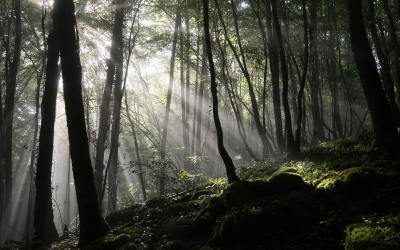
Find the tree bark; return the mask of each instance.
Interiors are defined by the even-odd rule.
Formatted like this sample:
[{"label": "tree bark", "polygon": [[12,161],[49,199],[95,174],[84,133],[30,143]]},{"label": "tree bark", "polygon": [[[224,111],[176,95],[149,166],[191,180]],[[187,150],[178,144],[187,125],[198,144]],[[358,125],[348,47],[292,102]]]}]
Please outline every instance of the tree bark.
[{"label": "tree bark", "polygon": [[[160,155],[161,161],[165,160],[166,156],[166,145],[168,128],[170,108],[171,102],[173,82],[174,80],[174,69],[175,61],[176,47],[178,35],[178,30],[181,20],[181,15],[178,11],[176,18],[174,31],[172,47],[171,56],[170,66],[169,81],[169,85],[168,89],[166,106],[163,127],[163,131],[160,148]],[[165,182],[164,178],[165,172],[165,168],[161,169],[160,184],[160,195],[165,195]]]},{"label": "tree bark", "polygon": [[34,239],[42,245],[59,237],[53,220],[54,218],[52,206],[52,197],[51,174],[53,159],[54,125],[56,117],[56,104],[58,88],[59,76],[58,64],[59,58],[59,48],[57,14],[58,10],[58,0],[54,2],[53,31],[49,34],[48,41],[48,59],[47,63],[45,87],[42,103],[42,116],[39,139],[39,152],[37,162],[37,166],[35,182],[36,188],[36,196],[34,212]]},{"label": "tree bark", "polygon": [[79,56],[79,37],[74,13],[75,11],[73,0],[60,0],[60,12],[58,13],[61,62],[65,104],[71,156],[72,164],[78,207],[80,223],[80,234],[79,245],[81,246],[93,240],[106,234],[110,228],[102,216],[98,199],[90,157],[85,123],[81,81],[82,75],[82,69]]},{"label": "tree bark", "polygon": [[[375,15],[374,4],[372,0],[368,0],[369,12],[368,18],[369,20],[369,26],[371,34],[375,47],[375,51],[377,55],[382,71],[383,80],[385,83],[389,104],[397,127],[400,127],[400,112],[395,100],[394,83],[391,75],[390,68],[388,61],[385,55],[379,39],[375,24]],[[399,60],[396,57],[395,60]]]},{"label": "tree bark", "polygon": [[207,52],[211,78],[211,88],[213,107],[213,116],[217,134],[218,149],[222,159],[223,159],[225,165],[228,183],[232,183],[240,180],[235,171],[235,167],[232,160],[226,150],[223,144],[223,133],[219,118],[218,111],[218,105],[217,86],[214,65],[211,48],[211,41],[209,29],[209,16],[208,12],[209,6],[208,0],[203,0],[204,22],[204,27]]},{"label": "tree bark", "polygon": [[15,26],[15,38],[13,56],[13,60],[10,66],[9,75],[9,81],[6,88],[5,111],[5,152],[4,157],[5,191],[3,224],[5,225],[3,235],[6,239],[9,237],[10,227],[12,224],[11,218],[12,210],[11,204],[12,192],[12,168],[13,164],[12,153],[12,145],[13,123],[14,110],[16,85],[20,59],[21,49],[21,11],[20,0],[14,0]]},{"label": "tree bark", "polygon": [[348,0],[349,27],[351,43],[351,47],[355,60],[363,89],[368,105],[373,125],[375,142],[374,140],[374,151],[377,152],[386,153],[390,156],[397,157],[398,155],[400,141],[399,136],[396,130],[395,122],[390,109],[390,106],[385,96],[385,94],[381,86],[379,73],[378,73],[375,60],[370,46],[368,40],[363,21],[363,17],[361,0]]},{"label": "tree bark", "polygon": [[110,112],[109,108],[111,99],[112,88],[116,67],[118,48],[122,35],[123,21],[123,10],[122,5],[118,4],[115,15],[111,47],[110,58],[107,62],[107,69],[106,82],[102,100],[100,112],[99,131],[97,141],[96,153],[95,168],[95,179],[98,196],[100,197],[102,189],[102,185],[104,168],[104,157],[105,145],[107,137],[107,134],[110,128]]}]

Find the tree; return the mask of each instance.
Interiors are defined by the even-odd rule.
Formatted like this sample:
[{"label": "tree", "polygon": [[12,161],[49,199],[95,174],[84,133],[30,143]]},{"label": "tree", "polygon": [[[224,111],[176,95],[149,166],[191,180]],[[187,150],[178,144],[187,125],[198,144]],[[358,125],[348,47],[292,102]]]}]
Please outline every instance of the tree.
[{"label": "tree", "polygon": [[377,150],[382,153],[386,153],[390,156],[396,156],[399,149],[400,139],[396,129],[395,122],[391,112],[390,106],[381,85],[379,73],[378,73],[375,60],[370,46],[368,40],[363,21],[363,17],[361,0],[348,0],[349,29],[351,42],[351,47],[357,67],[361,82],[362,87],[368,104],[368,108],[371,116],[373,125],[375,142],[374,143],[374,151]]},{"label": "tree", "polygon": [[60,74],[58,69],[59,53],[58,21],[57,17],[58,7],[58,1],[54,1],[53,24],[53,31],[49,34],[48,41],[48,56],[46,73],[45,90],[43,95],[42,108],[42,116],[39,140],[39,153],[37,161],[37,167],[35,183],[36,187],[36,196],[34,214],[34,234],[35,240],[42,244],[58,238],[58,234],[53,220],[52,199],[51,173],[53,162],[53,156],[54,126],[56,115],[56,103],[58,88],[59,76]]},{"label": "tree", "polygon": [[98,199],[90,157],[84,115],[84,111],[81,86],[82,70],[79,55],[79,38],[75,16],[75,8],[72,0],[60,0],[59,4],[60,11],[58,15],[61,62],[64,96],[66,112],[72,164],[80,221],[80,234],[79,245],[83,245],[93,240],[106,234],[110,228],[102,216]]},{"label": "tree", "polygon": [[217,134],[217,138],[218,148],[220,154],[224,162],[227,176],[228,180],[228,183],[232,183],[241,180],[236,174],[235,169],[233,162],[225,148],[223,142],[223,133],[219,118],[218,111],[218,103],[217,88],[216,77],[213,59],[212,57],[211,42],[209,27],[209,5],[208,0],[203,0],[203,7],[205,39],[207,48],[208,61],[210,70],[211,82],[211,88],[213,109],[213,116]]}]

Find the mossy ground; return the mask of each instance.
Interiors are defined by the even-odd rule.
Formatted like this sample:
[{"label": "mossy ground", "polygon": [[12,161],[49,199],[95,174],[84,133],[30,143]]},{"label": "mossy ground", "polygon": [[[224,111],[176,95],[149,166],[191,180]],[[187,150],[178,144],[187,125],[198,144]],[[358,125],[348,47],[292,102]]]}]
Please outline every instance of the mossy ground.
[{"label": "mossy ground", "polygon": [[[267,162],[250,164],[238,168],[237,172],[243,181],[228,185],[225,178],[213,178],[187,192],[183,190],[181,194],[162,199],[158,198],[147,202],[142,206],[138,205],[109,214],[106,219],[114,228],[108,235],[82,248],[85,249],[174,249],[322,249],[400,249],[400,195],[400,161],[369,153],[372,143],[370,134],[365,134],[302,149],[305,161],[289,162],[283,157],[273,159]],[[72,249],[76,247],[77,235],[72,233],[70,237],[53,244],[53,249]]]}]

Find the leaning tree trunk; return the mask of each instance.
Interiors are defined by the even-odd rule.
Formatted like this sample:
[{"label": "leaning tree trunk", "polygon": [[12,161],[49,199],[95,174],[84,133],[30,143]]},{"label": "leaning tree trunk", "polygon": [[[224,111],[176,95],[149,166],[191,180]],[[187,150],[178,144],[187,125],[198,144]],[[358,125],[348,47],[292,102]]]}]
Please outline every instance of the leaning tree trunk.
[{"label": "leaning tree trunk", "polygon": [[373,146],[376,152],[386,153],[391,156],[397,157],[398,155],[400,140],[399,136],[396,130],[395,122],[391,112],[389,103],[381,86],[380,78],[374,56],[368,40],[363,21],[363,17],[361,0],[348,0],[349,27],[351,43],[351,47],[357,67],[363,89],[367,102],[373,125],[375,142]]},{"label": "leaning tree trunk", "polygon": [[79,38],[76,25],[74,4],[72,0],[60,0],[60,10],[64,10],[58,13],[61,62],[65,105],[70,146],[72,164],[78,207],[80,223],[80,234],[79,245],[81,246],[93,240],[106,234],[111,229],[105,221],[101,213],[99,202],[96,189],[90,156],[87,137],[82,96],[82,88],[81,84],[82,72],[79,55]]},{"label": "leaning tree trunk", "polygon": [[48,41],[48,58],[47,63],[45,87],[42,104],[42,116],[39,139],[39,152],[37,162],[37,166],[35,182],[36,186],[36,195],[34,213],[34,234],[35,240],[43,244],[59,237],[53,220],[54,218],[52,206],[52,198],[51,175],[53,156],[54,126],[56,115],[56,104],[58,88],[59,76],[58,66],[59,56],[58,24],[57,23],[58,1],[54,2],[53,31],[49,34]]},{"label": "leaning tree trunk", "polygon": [[203,0],[204,20],[204,27],[206,43],[208,59],[210,71],[211,81],[211,88],[213,107],[213,116],[217,134],[218,149],[222,159],[223,159],[225,165],[227,177],[228,179],[228,183],[232,183],[236,181],[240,181],[240,178],[236,175],[234,163],[227,152],[223,144],[223,133],[218,113],[218,102],[217,89],[216,76],[214,67],[214,63],[212,58],[211,43],[209,28],[209,16],[208,12],[209,6],[208,0]]}]

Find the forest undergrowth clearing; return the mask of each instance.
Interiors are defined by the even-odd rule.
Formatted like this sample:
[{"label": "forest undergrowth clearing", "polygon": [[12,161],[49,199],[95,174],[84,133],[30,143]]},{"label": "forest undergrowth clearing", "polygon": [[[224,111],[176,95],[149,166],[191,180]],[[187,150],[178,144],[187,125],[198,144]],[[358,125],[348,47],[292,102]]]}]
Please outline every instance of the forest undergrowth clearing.
[{"label": "forest undergrowth clearing", "polygon": [[[371,153],[371,134],[363,134],[302,149],[305,161],[289,162],[282,156],[263,163],[251,163],[236,170],[242,181],[228,185],[225,178],[213,178],[191,189],[182,189],[178,194],[150,199],[146,203],[119,210],[107,215],[106,220],[113,228],[108,235],[85,246],[81,249],[203,249],[355,249],[400,249],[400,199],[398,195],[400,186],[400,160],[392,160]],[[49,249],[77,249],[78,231],[61,236]]]}]

